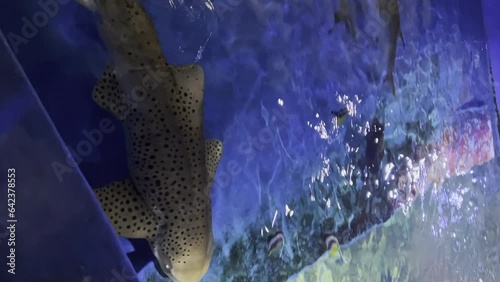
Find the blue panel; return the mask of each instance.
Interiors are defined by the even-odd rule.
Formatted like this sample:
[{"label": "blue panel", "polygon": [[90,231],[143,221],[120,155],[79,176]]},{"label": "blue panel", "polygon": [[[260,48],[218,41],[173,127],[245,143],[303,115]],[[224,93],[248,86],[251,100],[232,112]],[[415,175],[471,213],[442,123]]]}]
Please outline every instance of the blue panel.
[{"label": "blue panel", "polygon": [[[1,198],[0,207],[0,266],[0,281],[35,281],[39,282],[94,281],[137,281],[135,272],[121,249],[112,229],[92,193],[90,188],[71,158],[67,158],[68,155],[55,128],[47,115],[36,94],[0,33],[0,84],[2,88],[0,92],[0,168]],[[59,169],[71,169],[72,173],[58,174]],[[8,181],[15,184],[8,190]],[[8,207],[7,198],[14,199]],[[4,233],[6,225],[10,228]],[[8,174],[10,168],[12,173]]]}]

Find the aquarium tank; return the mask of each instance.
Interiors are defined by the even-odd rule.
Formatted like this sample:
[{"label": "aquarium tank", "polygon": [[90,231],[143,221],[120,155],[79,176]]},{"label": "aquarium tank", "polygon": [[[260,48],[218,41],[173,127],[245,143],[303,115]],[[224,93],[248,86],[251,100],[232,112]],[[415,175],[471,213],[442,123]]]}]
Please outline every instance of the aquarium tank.
[{"label": "aquarium tank", "polygon": [[20,0],[4,2],[0,16],[0,282],[208,282],[443,281],[500,282],[500,141],[499,137],[500,59],[500,3],[495,0],[282,0]]}]

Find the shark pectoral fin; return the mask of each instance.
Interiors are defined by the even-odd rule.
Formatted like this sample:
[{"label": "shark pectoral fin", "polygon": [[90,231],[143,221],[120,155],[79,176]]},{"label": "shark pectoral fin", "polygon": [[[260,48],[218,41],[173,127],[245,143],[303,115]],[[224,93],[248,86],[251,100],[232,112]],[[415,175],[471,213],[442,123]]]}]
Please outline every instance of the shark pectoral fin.
[{"label": "shark pectoral fin", "polygon": [[129,112],[130,108],[127,102],[126,102],[124,93],[116,77],[113,66],[107,66],[103,72],[100,78],[96,84],[93,91],[92,96],[94,100],[98,105],[112,114],[120,120],[124,120]]},{"label": "shark pectoral fin", "polygon": [[118,235],[129,238],[152,238],[156,232],[156,225],[152,214],[136,190],[131,181],[127,180],[117,181],[111,183],[101,188],[94,191],[102,207]]},{"label": "shark pectoral fin", "polygon": [[400,30],[400,36],[402,43],[404,49],[405,47],[405,40],[404,39],[403,34]]},{"label": "shark pectoral fin", "polygon": [[206,164],[208,176],[210,181],[214,179],[218,164],[221,158],[223,147],[221,140],[213,139],[211,140],[207,140],[206,143]]}]

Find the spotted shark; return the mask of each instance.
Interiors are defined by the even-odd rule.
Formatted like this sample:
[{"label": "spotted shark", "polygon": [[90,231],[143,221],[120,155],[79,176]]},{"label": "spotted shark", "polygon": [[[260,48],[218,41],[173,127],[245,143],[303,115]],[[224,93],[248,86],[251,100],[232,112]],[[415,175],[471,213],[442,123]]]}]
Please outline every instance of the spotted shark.
[{"label": "spotted shark", "polygon": [[218,140],[205,140],[203,133],[203,104],[204,76],[203,69],[198,65],[173,66],[168,63],[161,49],[157,33],[140,0],[76,0],[95,13],[100,36],[107,48],[111,59],[95,86],[92,94],[94,101],[121,121],[125,135],[129,178],[117,180],[99,189],[95,193],[113,227],[119,235],[129,238],[143,238],[147,240],[156,258],[155,265],[159,266],[159,271],[176,282],[198,282],[206,273],[210,264],[213,248],[212,217],[210,193],[215,173],[222,154],[222,143]]}]

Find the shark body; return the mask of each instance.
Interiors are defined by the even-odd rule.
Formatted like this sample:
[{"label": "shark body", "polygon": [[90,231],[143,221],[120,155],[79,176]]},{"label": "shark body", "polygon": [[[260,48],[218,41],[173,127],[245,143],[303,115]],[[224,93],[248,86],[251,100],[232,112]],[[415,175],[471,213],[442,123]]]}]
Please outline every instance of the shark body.
[{"label": "shark body", "polygon": [[205,140],[203,134],[203,96],[204,78],[202,69],[199,65],[176,66],[169,65],[162,51],[155,28],[139,0],[76,0],[97,14],[99,33],[111,56],[111,63],[106,68],[94,89],[93,96],[96,103],[120,120],[124,128],[130,178],[116,181],[96,190],[96,195],[118,235],[130,238],[144,238],[148,241],[162,271],[175,282],[198,282],[204,276],[210,263],[213,248],[212,217],[210,194],[212,183],[222,152],[222,143],[217,140]]}]

